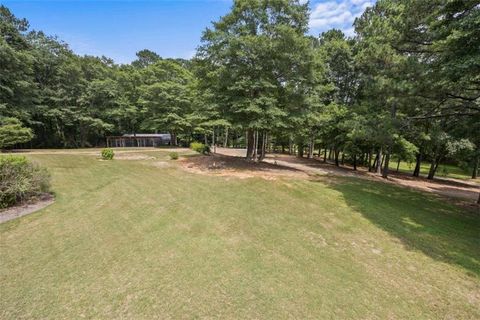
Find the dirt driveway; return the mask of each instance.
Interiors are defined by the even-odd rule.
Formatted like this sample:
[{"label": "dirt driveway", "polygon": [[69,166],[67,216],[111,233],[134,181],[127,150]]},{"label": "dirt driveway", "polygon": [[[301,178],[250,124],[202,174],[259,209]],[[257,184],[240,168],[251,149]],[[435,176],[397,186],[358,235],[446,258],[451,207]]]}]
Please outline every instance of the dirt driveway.
[{"label": "dirt driveway", "polygon": [[[437,178],[434,180],[429,180],[423,177],[416,177],[403,173],[391,172],[389,178],[385,179],[373,173],[368,172],[365,168],[358,168],[358,171],[353,171],[351,167],[347,166],[337,167],[330,163],[325,163],[319,159],[298,158],[290,155],[280,154],[268,154],[264,162],[277,165],[283,168],[289,168],[293,169],[297,172],[302,172],[308,175],[323,175],[346,176],[352,176],[392,183],[403,186],[436,194],[445,197],[470,203],[475,203],[479,197],[480,189],[480,183],[473,181],[467,181],[449,178],[450,179]],[[217,154],[235,157],[244,157],[246,153],[246,149],[239,149],[221,148],[217,147]]]}]

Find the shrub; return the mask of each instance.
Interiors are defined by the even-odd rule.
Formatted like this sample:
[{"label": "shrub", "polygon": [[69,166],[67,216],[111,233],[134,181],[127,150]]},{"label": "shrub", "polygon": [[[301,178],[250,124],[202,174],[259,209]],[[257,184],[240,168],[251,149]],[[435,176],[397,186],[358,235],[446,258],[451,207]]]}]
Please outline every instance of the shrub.
[{"label": "shrub", "polygon": [[204,154],[210,154],[211,150],[210,152],[210,146],[206,145],[204,145],[203,155]]},{"label": "shrub", "polygon": [[33,134],[31,128],[27,128],[22,125],[21,121],[15,118],[4,118],[0,117],[0,148],[4,148],[14,146],[15,144],[28,142],[33,138]]},{"label": "shrub", "polygon": [[177,160],[179,158],[179,154],[176,152],[170,152],[169,155],[171,160]]},{"label": "shrub", "polygon": [[193,142],[190,144],[190,148],[194,151],[201,153],[203,152],[204,146],[202,143],[197,142]]},{"label": "shrub", "polygon": [[113,149],[109,148],[104,148],[101,152],[102,159],[105,160],[112,160],[114,157],[114,153]]},{"label": "shrub", "polygon": [[40,167],[36,164],[29,161],[24,156],[5,156],[0,158],[0,208],[4,208],[29,199],[33,198],[49,191],[50,183],[50,176],[46,169]]},{"label": "shrub", "polygon": [[204,143],[197,142],[193,142],[190,144],[190,148],[195,151],[199,153],[206,154],[210,153],[210,147],[207,145],[202,144]]}]

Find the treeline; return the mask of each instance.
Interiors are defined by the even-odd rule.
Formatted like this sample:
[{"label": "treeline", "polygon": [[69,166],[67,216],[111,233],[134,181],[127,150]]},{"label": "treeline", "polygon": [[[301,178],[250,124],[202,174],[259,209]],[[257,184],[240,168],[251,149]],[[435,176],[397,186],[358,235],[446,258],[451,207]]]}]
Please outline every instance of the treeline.
[{"label": "treeline", "polygon": [[429,178],[433,178],[440,162],[453,161],[472,170],[472,176],[476,177],[480,153],[480,10],[477,1],[441,0],[400,1],[380,0],[355,21],[355,37],[348,38],[340,30],[331,30],[316,37],[307,35],[309,18],[308,5],[295,0],[236,0],[229,13],[205,31],[196,55],[191,61],[164,59],[149,50],[139,51],[137,60],[127,65],[117,65],[111,59],[76,55],[62,42],[41,32],[29,31],[27,21],[14,17],[5,6],[0,8],[0,114],[4,136],[17,136],[18,140],[3,138],[0,130],[0,147],[26,142],[33,147],[81,147],[103,145],[105,135],[139,132],[170,132],[176,143],[186,144],[193,140],[205,140],[209,143],[247,147],[247,159],[261,160],[268,149],[288,150],[300,156],[329,155],[337,165],[343,162],[366,165],[371,170],[388,176],[391,159],[416,162],[414,174],[419,176],[421,161],[431,162]]}]

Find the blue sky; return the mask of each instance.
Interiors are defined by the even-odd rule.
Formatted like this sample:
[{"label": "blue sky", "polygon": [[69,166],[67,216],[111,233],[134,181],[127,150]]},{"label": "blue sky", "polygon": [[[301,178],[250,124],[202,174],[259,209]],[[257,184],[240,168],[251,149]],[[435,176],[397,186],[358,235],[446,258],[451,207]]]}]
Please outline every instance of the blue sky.
[{"label": "blue sky", "polygon": [[[24,0],[0,0],[0,3],[6,5],[18,17],[25,17],[30,23],[32,29],[41,30],[50,35],[56,35],[68,44],[77,54],[102,55],[112,58],[118,63],[128,63],[135,59],[135,52],[145,48],[155,51],[163,57],[173,57],[190,58],[199,44],[202,31],[214,21],[228,12],[232,4],[231,0],[173,0],[143,1],[123,0],[119,1],[101,0],[57,0],[53,1],[45,0],[28,1]],[[361,14],[367,6],[373,5],[374,0],[310,0],[310,33],[316,35],[333,27],[341,29],[349,35],[353,34],[352,24],[355,18]]]}]

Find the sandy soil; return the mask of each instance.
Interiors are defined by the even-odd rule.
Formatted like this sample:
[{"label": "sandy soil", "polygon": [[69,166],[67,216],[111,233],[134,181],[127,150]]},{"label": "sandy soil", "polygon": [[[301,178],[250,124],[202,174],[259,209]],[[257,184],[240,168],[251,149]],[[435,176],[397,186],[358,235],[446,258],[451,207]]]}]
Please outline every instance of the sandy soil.
[{"label": "sandy soil", "polygon": [[152,157],[145,154],[139,153],[134,153],[124,152],[120,152],[122,153],[117,153],[114,158],[116,160],[148,160],[155,159],[155,157]]},{"label": "sandy soil", "polygon": [[351,167],[345,166],[337,167],[330,163],[325,163],[318,159],[297,158],[293,156],[281,154],[269,154],[262,163],[252,163],[241,158],[246,154],[246,149],[226,149],[217,147],[217,154],[209,157],[196,157],[182,160],[182,166],[192,172],[245,178],[257,176],[267,179],[274,179],[280,176],[298,177],[302,178],[327,175],[338,176],[352,176],[391,183],[435,194],[453,200],[471,204],[477,201],[480,190],[480,184],[474,181],[465,181],[451,178],[447,179],[439,178],[431,180],[421,177],[417,178],[407,174],[392,171],[388,179],[383,178],[362,168],[354,172]]},{"label": "sandy soil", "polygon": [[36,201],[22,204],[0,211],[0,223],[1,223],[29,214],[33,213],[37,211],[46,207],[54,202],[53,196],[49,194],[46,194]]},{"label": "sandy soil", "polygon": [[258,177],[269,180],[273,180],[283,176],[284,177],[293,177],[307,178],[309,173],[290,167],[281,165],[277,163],[262,162],[256,163],[245,160],[244,158],[226,155],[217,153],[209,156],[203,156],[184,158],[178,162],[182,168],[190,172],[200,174],[205,174],[221,176],[230,176],[243,179],[245,178]]}]

